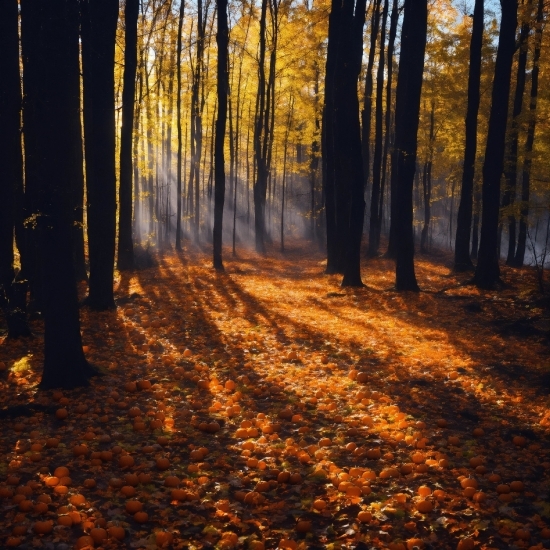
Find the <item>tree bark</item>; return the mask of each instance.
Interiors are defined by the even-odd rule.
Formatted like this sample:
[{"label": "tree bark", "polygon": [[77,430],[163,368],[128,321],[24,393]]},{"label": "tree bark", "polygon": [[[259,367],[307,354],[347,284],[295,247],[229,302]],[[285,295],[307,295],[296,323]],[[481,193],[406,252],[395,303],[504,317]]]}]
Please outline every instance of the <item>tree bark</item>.
[{"label": "tree bark", "polygon": [[134,265],[132,214],[132,177],[133,173],[132,166],[132,142],[134,126],[134,105],[137,63],[137,27],[139,11],[139,0],[126,0],[125,11],[125,42],[122,105],[122,120],[120,144],[119,217],[118,269],[122,271],[133,269]]},{"label": "tree bark", "polygon": [[177,158],[177,189],[176,193],[177,197],[176,218],[176,237],[175,246],[177,251],[182,251],[181,241],[182,237],[181,221],[182,213],[182,151],[181,98],[182,85],[181,70],[182,37],[182,33],[185,5],[184,0],[180,0],[180,6],[178,22],[177,48],[176,57],[177,72],[176,99],[177,123],[177,137],[178,141]]},{"label": "tree bark", "polygon": [[470,253],[470,242],[472,219],[473,194],[475,163],[477,144],[477,137],[478,115],[480,99],[480,86],[483,30],[484,26],[484,0],[476,0],[474,9],[472,35],[470,45],[470,57],[469,66],[467,111],[465,121],[465,148],[460,201],[457,218],[457,228],[455,242],[454,270],[459,272],[473,269]]},{"label": "tree bark", "polygon": [[[517,187],[518,152],[520,123],[518,119],[523,109],[523,98],[525,90],[528,47],[528,39],[530,31],[530,17],[526,17],[522,23],[519,36],[518,45],[519,52],[517,65],[516,80],[511,125],[508,138],[509,142],[508,153],[505,166],[505,176],[506,186],[503,195],[502,205],[504,209],[512,207],[515,202]],[[516,231],[516,216],[512,213],[508,213],[508,247],[506,265],[515,265]],[[526,5],[530,8],[533,0],[529,0]]]},{"label": "tree bark", "polygon": [[265,207],[268,175],[267,166],[267,161],[263,145],[268,131],[266,124],[266,113],[269,109],[266,97],[265,61],[266,51],[266,34],[267,0],[262,0],[260,20],[260,37],[258,71],[258,83],[257,108],[254,132],[254,149],[257,171],[257,176],[254,186],[255,239],[257,253],[265,254]]},{"label": "tree bark", "polygon": [[20,250],[22,257],[22,271],[19,276],[29,281],[30,301],[30,308],[36,311],[42,310],[42,297],[41,268],[39,258],[40,254],[37,235],[38,199],[38,192],[40,184],[40,167],[39,137],[38,128],[39,104],[41,93],[41,58],[40,43],[37,38],[41,32],[42,19],[44,6],[39,6],[30,0],[21,0],[21,44],[23,68],[23,131],[25,156],[24,171],[25,184],[23,202],[23,227]]},{"label": "tree bark", "polygon": [[82,42],[84,105],[84,126],[86,161],[87,207],[88,236],[90,267],[89,292],[86,302],[92,309],[101,310],[115,308],[113,288],[116,222],[115,113],[114,82],[114,60],[116,31],[118,16],[118,0],[81,0],[82,14],[81,32]]},{"label": "tree bark", "polygon": [[[72,158],[66,153],[71,147],[73,117],[79,117],[79,109],[75,109],[74,91],[69,82],[75,75],[70,73],[76,69],[71,57],[71,38],[74,34],[71,24],[77,24],[77,19],[70,15],[78,0],[51,0],[40,16],[41,24],[40,32],[32,38],[38,42],[40,49],[40,98],[37,111],[37,131],[39,142],[38,168],[40,175],[40,188],[38,198],[38,227],[42,273],[44,327],[44,369],[40,386],[44,388],[61,387],[70,388],[85,385],[89,377],[97,373],[84,358],[80,330],[79,313],[72,252],[72,228],[73,222],[72,203],[73,191],[71,179],[73,175]],[[29,4],[28,9],[37,9]]]},{"label": "tree bark", "polygon": [[432,101],[430,117],[429,143],[428,156],[426,160],[423,175],[423,192],[424,214],[424,223],[421,235],[421,239],[420,248],[422,253],[427,252],[428,244],[428,239],[431,217],[431,189],[432,187],[431,176],[433,160],[434,134],[435,110],[435,101]]},{"label": "tree bark", "polygon": [[[375,117],[375,145],[373,159],[373,180],[370,210],[369,243],[369,256],[374,257],[378,255],[378,251],[380,231],[379,204],[380,198],[382,170],[383,138],[383,102],[384,80],[385,56],[385,34],[388,12],[388,0],[384,1],[381,31],[379,60],[377,74],[376,106]],[[389,103],[386,109],[390,109]]]},{"label": "tree bark", "polygon": [[361,131],[358,114],[359,108],[357,85],[361,65],[363,32],[366,2],[347,0],[343,3],[333,0],[329,20],[329,40],[328,44],[325,83],[325,104],[323,112],[322,144],[324,169],[323,173],[326,214],[327,240],[327,273],[344,273],[342,286],[361,286],[360,265],[360,251],[364,214],[364,175],[361,145]]},{"label": "tree bark", "polygon": [[21,84],[19,70],[18,4],[17,0],[0,0],[0,52],[0,76],[0,141],[0,286],[8,290],[14,278],[14,240],[16,191],[22,184],[21,119]]},{"label": "tree bark", "polygon": [[395,115],[396,133],[395,142],[397,177],[396,182],[397,197],[392,196],[392,203],[395,199],[397,219],[392,219],[392,225],[396,225],[398,240],[396,251],[396,289],[418,291],[414,267],[413,200],[412,196],[414,177],[416,168],[417,138],[427,30],[427,0],[405,0],[399,71],[396,94],[396,111]]},{"label": "tree bark", "polygon": [[[392,96],[393,74],[394,52],[399,14],[398,4],[397,0],[393,0],[392,10],[390,20],[390,27],[388,44],[387,63],[386,105],[385,124],[385,134],[384,147],[382,159],[382,174],[380,188],[380,196],[378,218],[379,222],[378,241],[377,246],[378,248],[384,219],[384,194],[387,176],[387,168],[388,152],[392,143],[391,137],[392,133]],[[387,255],[389,255],[389,249]]]},{"label": "tree bark", "polygon": [[[380,10],[381,0],[374,0],[372,8],[370,36],[370,45],[369,52],[365,74],[365,88],[363,105],[363,109],[361,113],[362,123],[361,130],[363,167],[364,179],[364,187],[367,188],[370,174],[370,139],[372,110],[373,76],[372,74],[375,56],[376,46],[380,21]],[[383,44],[380,49],[383,50]]]},{"label": "tree bark", "polygon": [[524,150],[524,157],[522,171],[521,208],[521,215],[519,223],[519,228],[517,248],[515,253],[514,264],[519,267],[523,265],[526,248],[526,244],[528,224],[532,155],[536,125],[536,115],[538,94],[539,72],[540,68],[539,65],[542,41],[543,24],[544,16],[544,0],[538,0],[534,43],[533,66],[531,77],[531,85],[529,107],[529,119],[526,140]]},{"label": "tree bark", "polygon": [[493,288],[500,278],[500,272],[497,249],[500,197],[500,181],[503,170],[508,106],[513,55],[515,50],[515,35],[517,24],[517,0],[501,0],[502,13],[498,46],[493,84],[492,99],[483,172],[482,201],[482,220],[480,246],[474,280],[477,287],[488,289]]},{"label": "tree bark", "polygon": [[223,271],[222,250],[223,216],[225,193],[225,167],[224,148],[227,116],[228,90],[229,83],[228,76],[228,48],[229,34],[227,14],[227,0],[217,0],[218,16],[218,26],[216,38],[218,49],[217,82],[217,92],[218,114],[216,121],[215,136],[215,191],[213,243],[213,264],[215,269]]}]

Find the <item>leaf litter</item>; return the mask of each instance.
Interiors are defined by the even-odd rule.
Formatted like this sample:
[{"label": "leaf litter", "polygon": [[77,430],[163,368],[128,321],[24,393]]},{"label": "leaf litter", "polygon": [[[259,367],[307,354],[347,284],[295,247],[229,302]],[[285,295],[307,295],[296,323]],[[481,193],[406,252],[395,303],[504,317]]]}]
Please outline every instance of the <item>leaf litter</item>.
[{"label": "leaf litter", "polygon": [[342,548],[550,548],[549,470],[550,430],[547,306],[537,298],[534,275],[528,269],[503,271],[508,286],[497,294],[464,285],[464,276],[450,274],[444,260],[420,257],[417,262],[418,279],[425,292],[401,295],[392,291],[393,263],[383,259],[369,260],[364,273],[365,289],[340,289],[338,277],[322,274],[322,255],[293,246],[285,255],[274,253],[260,261],[252,252],[227,260],[225,273],[214,273],[205,254],[190,247],[183,255],[160,253],[154,267],[122,275],[117,281],[117,312],[81,312],[85,353],[104,373],[87,388],[69,391],[38,391],[44,329],[33,320],[34,339],[0,343],[0,386],[4,406],[0,428],[0,544],[4,547],[35,548]]}]

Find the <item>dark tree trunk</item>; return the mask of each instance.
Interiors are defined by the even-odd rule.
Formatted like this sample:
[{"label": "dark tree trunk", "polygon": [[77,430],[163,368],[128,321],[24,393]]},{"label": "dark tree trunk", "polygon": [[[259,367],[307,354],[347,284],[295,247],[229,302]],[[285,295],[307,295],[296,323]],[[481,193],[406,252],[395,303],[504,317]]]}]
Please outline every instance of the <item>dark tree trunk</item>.
[{"label": "dark tree trunk", "polygon": [[[79,116],[79,109],[75,109],[74,90],[69,81],[76,76],[70,73],[77,69],[71,57],[72,38],[77,19],[70,16],[78,0],[51,0],[40,15],[41,29],[33,38],[38,44],[41,52],[40,67],[40,100],[37,106],[37,131],[39,142],[38,170],[40,175],[38,232],[43,286],[43,309],[45,330],[44,369],[41,384],[42,388],[63,387],[68,388],[85,385],[89,377],[95,373],[84,357],[81,338],[78,305],[72,253],[73,197],[72,178],[74,173],[73,160],[67,153],[71,148],[73,118]],[[27,9],[35,8],[29,5]]]},{"label": "dark tree trunk", "polygon": [[81,30],[82,42],[84,107],[84,125],[86,164],[88,238],[90,266],[89,293],[86,302],[92,309],[105,310],[115,307],[113,287],[116,223],[115,129],[114,62],[116,30],[118,17],[118,0],[81,0],[82,14]]},{"label": "dark tree trunk", "polygon": [[261,4],[258,79],[257,109],[255,121],[254,136],[254,149],[257,172],[257,176],[254,185],[255,240],[256,251],[265,254],[265,233],[266,229],[265,218],[265,209],[268,175],[267,162],[264,145],[269,131],[266,123],[269,119],[265,112],[269,112],[269,102],[266,98],[265,60],[266,52],[266,34],[267,0],[262,0]]},{"label": "dark tree trunk", "polygon": [[176,99],[177,123],[177,137],[178,141],[177,158],[177,188],[176,193],[177,197],[176,218],[176,237],[175,246],[177,251],[182,251],[181,241],[182,237],[181,221],[182,213],[182,146],[181,103],[181,91],[182,87],[181,70],[182,37],[182,33],[184,14],[184,0],[180,0],[180,6],[178,22],[177,48],[176,57],[177,72]]},{"label": "dark tree trunk", "polygon": [[323,122],[323,154],[325,166],[325,195],[327,222],[327,272],[344,273],[342,286],[361,286],[360,263],[360,251],[364,214],[364,180],[360,123],[358,115],[359,105],[357,93],[357,84],[361,66],[363,28],[365,20],[365,1],[346,0],[342,3],[333,0],[329,20],[329,37],[325,86],[325,104]]},{"label": "dark tree trunk", "polygon": [[18,5],[17,0],[0,0],[0,52],[0,76],[0,138],[0,287],[9,288],[14,278],[14,239],[16,191],[21,185],[22,179],[21,126],[21,86],[19,70]]},{"label": "dark tree trunk", "polygon": [[120,144],[119,216],[118,269],[122,271],[133,269],[134,265],[132,210],[132,143],[134,124],[134,105],[137,62],[137,29],[139,10],[139,0],[126,0],[124,16],[125,20],[125,42],[122,105],[122,120]]},{"label": "dark tree trunk", "polygon": [[[383,10],[380,44],[379,60],[377,74],[376,106],[375,117],[375,143],[373,159],[373,180],[370,210],[369,245],[369,256],[374,257],[378,255],[378,251],[380,231],[380,224],[379,209],[382,173],[383,135],[383,100],[384,80],[385,58],[385,34],[388,11],[388,0],[385,0]],[[388,103],[387,110],[390,108]]]},{"label": "dark tree trunk", "polygon": [[468,95],[467,112],[465,120],[465,146],[460,203],[458,208],[454,266],[455,271],[465,271],[473,269],[470,253],[470,237],[471,233],[474,175],[477,140],[478,115],[480,99],[480,87],[484,9],[484,0],[476,0],[474,9],[472,35],[470,45],[470,55],[468,85]]},{"label": "dark tree trunk", "polygon": [[396,201],[396,211],[397,219],[392,219],[398,238],[396,250],[396,289],[418,291],[414,267],[413,200],[412,196],[414,177],[416,168],[417,138],[427,30],[427,0],[405,0],[400,59],[396,95],[396,133],[395,142],[397,177],[396,182],[397,197],[392,195],[392,203]]},{"label": "dark tree trunk", "polygon": [[218,114],[216,121],[215,136],[215,191],[213,243],[213,264],[215,269],[223,271],[222,250],[223,216],[225,193],[225,169],[224,146],[226,129],[228,94],[228,48],[229,34],[227,14],[227,0],[217,0],[218,16],[218,26],[216,38],[218,49],[217,80],[217,92]]},{"label": "dark tree trunk", "polygon": [[[361,113],[362,123],[361,129],[362,149],[364,184],[365,188],[367,188],[370,175],[370,140],[372,111],[373,77],[372,73],[375,58],[376,44],[378,35],[380,20],[380,10],[381,0],[374,0],[372,8],[370,35],[370,45],[365,77],[365,88],[363,105],[363,109]],[[380,50],[383,51],[383,43]]]},{"label": "dark tree trunk", "polygon": [[[14,282],[14,232],[16,225],[16,218],[21,218],[21,213],[15,210],[20,207],[23,185],[23,172],[21,138],[21,112],[22,102],[19,63],[18,12],[17,0],[0,0],[0,11],[3,15],[0,19],[0,74],[2,78],[0,82],[0,254],[0,304],[8,324],[8,338],[12,339],[31,335],[27,322],[26,307],[28,283],[24,280]],[[21,238],[21,249],[25,244]]]},{"label": "dark tree trunk", "polygon": [[515,253],[514,264],[519,267],[523,265],[526,248],[526,244],[528,224],[532,155],[536,124],[536,116],[538,93],[539,69],[539,63],[541,50],[543,26],[544,14],[544,0],[538,0],[534,45],[533,66],[531,77],[531,84],[529,108],[529,118],[522,171],[521,208],[521,215],[519,223],[519,228],[517,248]]},{"label": "dark tree trunk", "polygon": [[22,271],[19,278],[29,280],[30,306],[34,311],[40,311],[42,307],[42,291],[37,230],[36,221],[38,214],[37,198],[40,182],[40,160],[38,126],[39,104],[41,93],[41,57],[40,44],[37,38],[41,31],[43,5],[39,6],[29,0],[21,0],[21,44],[23,68],[23,130],[25,157],[24,170],[25,187],[23,201],[23,220],[28,220],[23,225],[22,238],[17,240],[23,244],[19,248],[22,255]]},{"label": "dark tree trunk", "polygon": [[[377,248],[379,248],[382,226],[384,219],[384,193],[386,185],[388,152],[391,144],[392,112],[392,96],[393,74],[394,51],[399,15],[398,3],[397,0],[393,0],[392,9],[390,20],[390,27],[388,44],[387,63],[386,105],[385,122],[385,131],[384,148],[382,158],[382,173],[380,187],[380,196],[378,218],[379,223]],[[388,249],[388,256],[391,256]]]},{"label": "dark tree trunk", "polygon": [[432,187],[431,176],[433,159],[434,137],[435,107],[435,102],[432,101],[430,117],[429,144],[428,157],[425,164],[423,175],[423,192],[424,214],[424,223],[421,234],[421,239],[420,248],[423,253],[427,252],[428,244],[428,239],[431,217],[431,191]]},{"label": "dark tree trunk", "polygon": [[[85,261],[84,238],[84,183],[83,160],[83,147],[81,118],[78,116],[71,119],[71,133],[72,137],[70,151],[72,174],[71,178],[73,190],[73,205],[72,203],[74,222],[72,231],[73,245],[73,258],[75,269],[75,276],[77,281],[84,281],[88,278]],[[69,83],[71,87],[70,97],[74,104],[71,108],[80,114],[81,96],[79,32],[79,9],[78,2],[71,2],[67,12],[72,19],[68,28],[71,47],[68,53],[71,66]]]},{"label": "dark tree trunk", "polygon": [[492,99],[483,172],[482,201],[482,220],[480,246],[474,280],[475,284],[480,288],[492,289],[499,280],[500,272],[497,249],[500,197],[500,181],[503,170],[506,130],[512,63],[515,47],[515,35],[517,23],[517,0],[501,0],[502,12],[498,47],[493,84]]},{"label": "dark tree trunk", "polygon": [[472,235],[471,257],[473,260],[477,260],[479,248],[479,227],[480,223],[481,203],[481,190],[478,185],[474,193],[473,208]]},{"label": "dark tree trunk", "polygon": [[[521,26],[518,44],[519,52],[517,65],[516,82],[516,87],[514,95],[513,108],[511,124],[509,135],[509,147],[505,167],[505,174],[506,186],[503,195],[502,205],[504,209],[512,207],[515,202],[517,186],[517,170],[520,121],[517,119],[520,117],[523,107],[523,99],[526,81],[526,73],[528,49],[528,39],[530,31],[530,18],[525,18]],[[506,265],[515,265],[516,231],[516,216],[511,212],[508,216],[508,247]],[[531,8],[532,0],[528,0],[527,5]]]}]

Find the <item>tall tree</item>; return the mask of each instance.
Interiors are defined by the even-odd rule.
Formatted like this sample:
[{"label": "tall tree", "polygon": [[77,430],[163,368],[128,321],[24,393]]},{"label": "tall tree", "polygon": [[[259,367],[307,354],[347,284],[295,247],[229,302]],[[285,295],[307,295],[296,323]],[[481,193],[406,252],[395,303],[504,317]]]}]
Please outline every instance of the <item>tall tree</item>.
[{"label": "tall tree", "polygon": [[105,310],[115,307],[113,289],[116,225],[115,123],[114,70],[115,43],[119,4],[118,0],[81,0],[81,23],[83,74],[85,151],[86,158],[87,212],[90,269],[89,292],[86,302],[92,309]]},{"label": "tall tree", "polygon": [[[505,166],[505,187],[502,199],[502,205],[504,209],[510,209],[515,202],[517,187],[517,182],[520,117],[523,107],[523,99],[525,90],[528,47],[528,40],[531,28],[531,14],[532,0],[528,0],[525,5],[527,12],[523,14],[523,19],[521,24],[517,46],[519,51],[518,55],[516,75],[516,86],[514,94],[511,123],[508,135],[508,151]],[[507,265],[514,265],[515,261],[516,237],[516,217],[512,212],[508,216],[508,237]]]},{"label": "tall tree", "polygon": [[[369,180],[370,172],[370,135],[371,131],[373,83],[373,70],[380,20],[380,12],[381,0],[373,0],[371,19],[370,38],[370,45],[365,75],[365,90],[363,102],[363,108],[361,113],[362,123],[361,129],[362,145],[363,169],[366,189]],[[386,13],[387,15],[387,2],[385,2]],[[381,52],[384,48],[382,43]]]},{"label": "tall tree", "polygon": [[536,116],[540,68],[539,66],[542,41],[544,14],[544,0],[538,0],[534,42],[533,65],[531,76],[531,84],[529,106],[529,119],[526,140],[524,150],[524,157],[522,169],[521,202],[521,214],[519,223],[519,227],[517,247],[515,254],[514,263],[517,267],[523,265],[526,248],[526,244],[528,224],[531,173],[532,163],[532,155],[536,125]]},{"label": "tall tree", "polygon": [[71,150],[72,118],[80,116],[79,109],[75,109],[74,90],[69,81],[75,76],[71,72],[79,69],[71,60],[71,40],[75,29],[69,26],[77,24],[78,19],[70,15],[78,0],[51,0],[43,10],[36,2],[26,8],[40,10],[40,32],[31,38],[37,42],[40,53],[40,98],[37,111],[37,136],[39,140],[39,155],[35,160],[39,174],[38,213],[38,228],[40,256],[42,271],[44,328],[44,368],[41,383],[42,388],[63,387],[70,388],[86,384],[89,377],[96,373],[85,359],[82,347],[76,286],[73,265],[71,228],[73,224],[72,201],[73,192],[71,179],[73,175],[72,160],[66,152]]},{"label": "tall tree", "polygon": [[473,197],[474,175],[477,140],[478,115],[480,100],[480,88],[483,32],[484,24],[484,0],[476,0],[474,9],[472,33],[470,45],[467,110],[465,121],[465,144],[462,180],[461,195],[457,219],[454,266],[455,271],[465,271],[473,268],[470,253],[470,242],[473,206]]},{"label": "tall tree", "polygon": [[178,145],[177,154],[177,178],[176,199],[177,203],[176,210],[176,240],[175,242],[176,250],[181,251],[181,235],[182,231],[181,227],[182,209],[182,149],[181,100],[182,85],[181,68],[182,38],[182,31],[183,25],[185,4],[184,0],[180,0],[180,5],[178,21],[176,61],[176,88],[177,136]]},{"label": "tall tree", "polygon": [[22,259],[22,270],[20,277],[29,281],[30,299],[30,305],[32,309],[40,311],[42,306],[42,289],[36,221],[38,216],[37,196],[40,183],[40,157],[38,128],[39,104],[41,97],[41,53],[39,40],[35,39],[41,32],[42,16],[42,10],[30,0],[21,0],[21,47],[23,71],[23,131],[25,160],[24,167],[24,177],[25,183],[22,209],[23,213],[22,238],[17,242]]},{"label": "tall tree", "polygon": [[397,196],[392,195],[392,202],[395,201],[397,219],[391,219],[399,239],[396,249],[396,289],[418,291],[414,267],[413,197],[413,185],[416,168],[417,138],[427,30],[427,0],[405,0],[398,79],[396,93],[395,124],[396,184]]},{"label": "tall tree", "polygon": [[137,58],[137,31],[139,11],[139,0],[126,0],[124,15],[125,29],[124,69],[123,78],[122,107],[122,118],[120,144],[119,213],[119,229],[118,258],[117,265],[119,270],[131,270],[134,266],[132,207],[132,185],[133,169],[132,165],[133,159],[132,141],[134,130],[134,103],[136,84]]},{"label": "tall tree", "polygon": [[226,127],[229,79],[228,78],[228,48],[229,34],[227,12],[227,0],[217,0],[218,15],[218,26],[216,38],[218,46],[217,85],[217,93],[218,115],[216,120],[215,137],[215,202],[213,240],[213,264],[215,269],[223,271],[222,250],[223,216],[225,193],[225,168],[224,147]]},{"label": "tall tree", "polygon": [[[385,0],[383,10],[381,30],[379,59],[377,73],[376,103],[375,120],[375,143],[373,159],[373,183],[371,197],[369,234],[369,254],[372,258],[378,254],[378,250],[380,235],[380,213],[379,209],[382,173],[383,139],[383,101],[385,62],[385,35],[388,12],[388,0]],[[385,109],[390,110],[390,103]],[[363,144],[363,149],[365,152],[365,144]],[[363,129],[363,136],[366,130]]]},{"label": "tall tree", "polygon": [[323,137],[324,186],[327,223],[327,273],[336,272],[344,274],[342,286],[362,286],[360,272],[360,248],[364,215],[364,172],[361,148],[361,132],[358,114],[359,108],[357,85],[362,59],[362,41],[366,4],[364,0],[340,2],[333,0],[329,20],[329,39],[328,43],[325,82],[325,103],[323,115]]},{"label": "tall tree", "polygon": [[421,240],[420,247],[422,253],[427,251],[428,236],[431,217],[432,173],[434,142],[435,106],[435,101],[432,100],[430,115],[430,124],[428,150],[428,155],[425,161],[422,180],[423,188],[424,216],[424,223],[421,234]]},{"label": "tall tree", "polygon": [[0,80],[0,234],[0,287],[9,288],[14,278],[14,240],[16,192],[17,188],[21,186],[22,180],[21,123],[21,87],[19,65],[18,8],[18,0],[0,0],[0,11],[3,15],[0,19],[0,72],[2,76]]},{"label": "tall tree", "polygon": [[493,288],[500,278],[499,258],[497,249],[500,201],[500,181],[503,171],[508,105],[510,93],[510,83],[513,57],[515,49],[515,36],[517,24],[517,0],[500,0],[502,10],[500,31],[493,83],[492,98],[483,171],[482,200],[482,220],[480,246],[474,280],[475,284],[480,288]]}]

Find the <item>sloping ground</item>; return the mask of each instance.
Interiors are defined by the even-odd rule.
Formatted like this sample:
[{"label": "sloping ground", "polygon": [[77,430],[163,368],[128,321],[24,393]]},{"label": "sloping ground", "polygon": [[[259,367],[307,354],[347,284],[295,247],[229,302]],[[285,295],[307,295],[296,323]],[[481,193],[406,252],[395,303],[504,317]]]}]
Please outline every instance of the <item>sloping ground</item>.
[{"label": "sloping ground", "polygon": [[34,323],[34,340],[0,344],[0,358],[6,370],[0,375],[1,395],[13,418],[2,418],[0,425],[0,547],[66,549],[95,542],[95,548],[154,548],[163,544],[176,548],[463,548],[550,548],[550,441],[548,313],[536,299],[535,276],[530,269],[505,271],[506,289],[496,292],[479,291],[425,256],[417,261],[421,294],[393,293],[393,263],[384,259],[367,262],[363,289],[340,289],[338,277],[323,275],[323,256],[296,247],[284,256],[274,252],[265,260],[244,252],[234,259],[227,255],[224,275],[212,271],[209,254],[194,250],[156,257],[156,266],[124,276],[118,283],[118,311],[100,314],[83,311],[83,336],[91,361],[106,371],[89,388],[70,392],[37,392],[41,357],[41,325]]}]

